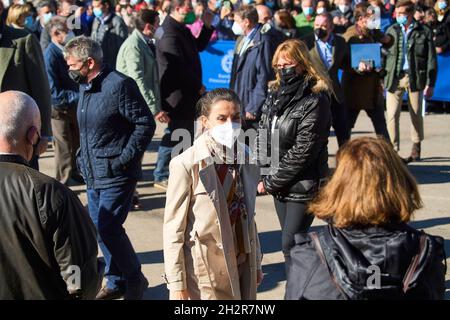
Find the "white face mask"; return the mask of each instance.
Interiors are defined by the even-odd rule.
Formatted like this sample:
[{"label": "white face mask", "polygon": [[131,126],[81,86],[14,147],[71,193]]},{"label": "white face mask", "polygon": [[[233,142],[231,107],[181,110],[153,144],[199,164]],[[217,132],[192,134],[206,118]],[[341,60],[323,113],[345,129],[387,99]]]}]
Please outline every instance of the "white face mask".
[{"label": "white face mask", "polygon": [[235,21],[233,24],[232,29],[233,33],[238,36],[244,35],[244,31],[240,25],[241,24],[239,24]]},{"label": "white face mask", "polygon": [[350,8],[350,6],[346,5],[340,5],[338,6],[339,10],[343,13],[346,13]]},{"label": "white face mask", "polygon": [[225,124],[219,125],[214,127],[210,130],[212,138],[218,143],[231,149],[236,141],[240,133],[241,128],[241,124],[236,122],[226,122]]},{"label": "white face mask", "polygon": [[321,8],[317,8],[316,12],[318,13],[316,14],[321,14],[326,12],[326,11],[324,7],[319,7]]}]

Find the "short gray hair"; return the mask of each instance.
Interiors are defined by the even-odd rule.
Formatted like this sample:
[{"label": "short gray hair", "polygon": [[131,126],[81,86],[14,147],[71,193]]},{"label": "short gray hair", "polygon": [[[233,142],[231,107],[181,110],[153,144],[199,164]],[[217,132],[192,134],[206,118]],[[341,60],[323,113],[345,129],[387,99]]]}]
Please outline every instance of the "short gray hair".
[{"label": "short gray hair", "polygon": [[52,17],[46,26],[47,31],[51,36],[52,34],[52,30],[54,30],[54,29],[60,32],[69,33],[70,30],[69,29],[67,25],[67,20],[63,17],[59,16],[55,16],[53,17]]},{"label": "short gray hair", "polygon": [[70,56],[75,57],[79,59],[83,62],[87,61],[88,58],[92,58],[95,62],[100,63],[103,61],[103,52],[101,47],[99,43],[85,36],[79,36],[74,38],[67,43],[64,48],[63,54],[65,59]]},{"label": "short gray hair", "polygon": [[48,7],[52,9],[55,9],[55,3],[49,0],[42,0],[36,3],[35,1],[35,6],[38,11],[43,8]]},{"label": "short gray hair", "polygon": [[31,126],[36,126],[40,129],[40,111],[34,99],[27,94],[19,91],[7,91],[0,94],[0,137],[6,140],[12,147],[17,147],[20,141],[24,139],[27,131]]}]

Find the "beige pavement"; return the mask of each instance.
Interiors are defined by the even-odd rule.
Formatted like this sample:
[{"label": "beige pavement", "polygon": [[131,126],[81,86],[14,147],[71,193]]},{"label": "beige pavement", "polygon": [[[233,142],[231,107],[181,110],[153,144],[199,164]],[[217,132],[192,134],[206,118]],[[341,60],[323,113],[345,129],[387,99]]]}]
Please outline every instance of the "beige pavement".
[{"label": "beige pavement", "polygon": [[[413,225],[430,233],[444,236],[447,254],[450,254],[450,115],[435,114],[426,116],[425,121],[425,139],[422,149],[423,161],[409,166],[420,184],[420,190],[424,201],[425,207],[416,214]],[[152,187],[151,179],[156,159],[156,153],[158,142],[161,137],[163,126],[158,126],[157,133],[149,149],[144,158],[144,181],[139,183],[138,190],[141,196],[144,210],[137,212],[131,212],[125,226],[128,234],[142,263],[143,271],[151,284],[146,292],[145,297],[149,299],[168,299],[168,292],[162,278],[163,270],[162,233],[163,212],[165,203],[165,193],[161,190]],[[257,222],[264,254],[263,269],[265,276],[264,283],[259,287],[258,299],[282,299],[284,294],[285,279],[283,258],[280,251],[281,245],[280,227],[274,209],[272,198],[268,196],[257,197]],[[401,156],[408,156],[411,146],[409,128],[409,115],[405,112],[401,113]],[[354,136],[372,135],[373,127],[365,113],[361,113],[354,130]],[[54,162],[53,151],[49,150],[40,161],[41,169],[44,173],[54,176]],[[336,139],[331,136],[329,147],[330,156],[329,161],[331,167],[335,166],[334,156],[337,149]],[[86,204],[85,186],[72,188],[79,195],[82,202]],[[446,298],[450,300],[450,268],[447,273],[447,291]],[[315,221],[314,225],[321,225],[320,221]]]}]

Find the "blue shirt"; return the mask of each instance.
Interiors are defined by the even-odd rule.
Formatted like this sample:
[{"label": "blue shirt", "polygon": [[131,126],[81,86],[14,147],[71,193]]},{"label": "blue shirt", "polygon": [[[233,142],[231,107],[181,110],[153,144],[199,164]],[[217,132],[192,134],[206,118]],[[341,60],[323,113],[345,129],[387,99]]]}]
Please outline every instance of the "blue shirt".
[{"label": "blue shirt", "polygon": [[243,44],[243,46],[242,46],[239,54],[241,55],[245,52],[247,48],[254,36],[257,30],[256,26],[255,28],[252,29],[248,35],[244,37]]},{"label": "blue shirt", "polygon": [[322,61],[328,70],[331,66],[333,58],[332,56],[333,52],[332,52],[334,36],[332,34],[326,43],[320,39],[316,36],[315,37],[317,45],[318,50]]},{"label": "blue shirt", "polygon": [[401,28],[403,35],[403,65],[402,70],[410,71],[409,70],[409,62],[407,57],[408,49],[408,39],[411,32],[414,26],[413,22],[408,28],[409,29],[405,30],[405,26],[401,26]]}]

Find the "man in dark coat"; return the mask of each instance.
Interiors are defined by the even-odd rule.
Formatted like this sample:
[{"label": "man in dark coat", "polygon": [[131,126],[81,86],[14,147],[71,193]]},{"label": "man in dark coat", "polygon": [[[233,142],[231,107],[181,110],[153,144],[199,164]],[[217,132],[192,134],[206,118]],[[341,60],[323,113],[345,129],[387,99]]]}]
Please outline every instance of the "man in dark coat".
[{"label": "man in dark coat", "polygon": [[194,135],[194,121],[196,117],[195,105],[205,89],[202,83],[202,72],[199,51],[203,51],[206,47],[214,30],[211,26],[213,15],[206,11],[202,18],[204,25],[198,38],[194,38],[185,24],[192,23],[192,18],[193,11],[191,2],[187,0],[171,0],[170,13],[164,20],[162,26],[164,33],[156,43],[158,68],[160,77],[160,84],[162,109],[169,114],[170,121],[163,137],[159,148],[157,164],[154,172],[155,186],[166,189],[169,172],[168,167],[172,149],[179,141],[171,141],[171,135],[177,129],[185,129],[191,139],[187,145],[190,146]]},{"label": "man in dark coat", "polygon": [[122,297],[132,300],[141,299],[149,283],[141,271],[141,266],[133,247],[123,227],[129,211],[136,185],[141,173],[141,160],[145,151],[153,136],[156,126],[151,113],[134,80],[110,68],[102,62],[102,49],[98,43],[89,38],[82,36],[73,39],[66,44],[64,53],[72,80],[81,84],[77,115],[80,134],[80,152],[76,161],[86,182],[89,212],[99,233],[99,244],[106,261],[106,286],[98,294],[97,299],[110,299]]},{"label": "man in dark coat", "polygon": [[[15,29],[5,25],[2,18],[0,16],[0,92],[11,90],[21,91],[31,96],[36,102],[41,112],[42,126],[42,134],[40,142],[36,149],[36,154],[33,158],[30,163],[34,169],[38,169],[38,155],[42,154],[46,150],[48,141],[52,134],[50,118],[51,114],[51,95],[42,52],[38,40],[34,35],[23,30]],[[2,106],[0,106],[0,112],[2,112]]]},{"label": "man in dark coat", "polygon": [[230,88],[236,92],[241,100],[242,105],[243,119],[245,119],[245,129],[252,128],[257,129],[262,106],[267,96],[268,82],[274,79],[274,74],[271,64],[274,53],[277,47],[280,43],[280,38],[268,24],[263,25],[258,22],[258,14],[256,8],[250,5],[244,5],[235,11],[233,30],[239,37],[236,43],[232,68]]},{"label": "man in dark coat", "polygon": [[75,158],[79,145],[79,133],[76,115],[79,95],[79,85],[72,80],[68,74],[68,67],[63,56],[63,46],[74,35],[67,26],[66,19],[56,16],[51,19],[47,24],[47,28],[51,36],[51,41],[44,53],[45,65],[49,81],[52,97],[52,120],[51,120],[54,136],[56,179],[62,183],[68,185],[76,185],[83,182],[77,171]]},{"label": "man in dark coat", "polygon": [[341,86],[338,74],[339,70],[343,70],[348,68],[349,53],[347,45],[344,39],[333,32],[333,24],[331,15],[328,13],[317,15],[314,22],[314,33],[302,39],[307,45],[310,50],[311,60],[314,65],[322,67],[328,74],[332,80],[334,93],[332,96],[331,110],[332,114],[332,123],[337,139],[339,147],[350,139],[350,132],[347,108],[344,104],[344,97],[343,90]]},{"label": "man in dark coat", "polygon": [[114,13],[110,0],[95,0],[92,2],[94,13],[96,18],[93,23],[91,36],[93,40],[99,42],[104,53],[104,62],[110,66],[115,68],[117,56],[121,46],[128,36],[128,29],[123,19]]},{"label": "man in dark coat", "polygon": [[95,228],[84,207],[73,192],[55,180],[30,168],[28,162],[33,154],[33,147],[39,140],[41,126],[39,110],[34,100],[27,94],[16,91],[8,91],[0,94],[0,104],[3,108],[0,114],[0,191],[0,275],[0,299],[93,299],[98,291],[101,283],[101,269],[97,257],[98,253]]}]

